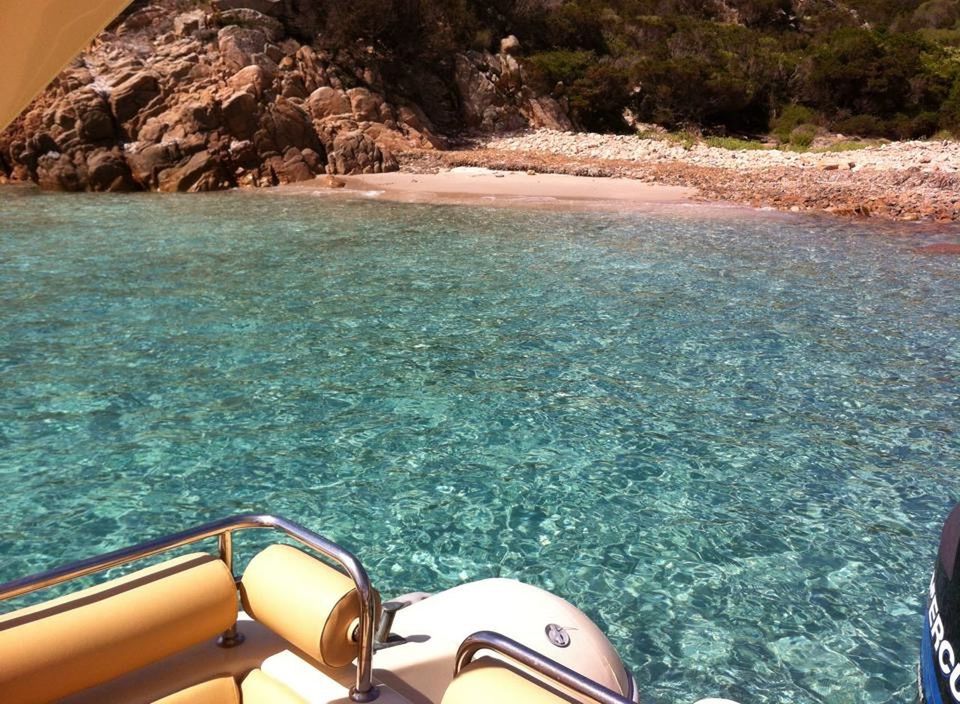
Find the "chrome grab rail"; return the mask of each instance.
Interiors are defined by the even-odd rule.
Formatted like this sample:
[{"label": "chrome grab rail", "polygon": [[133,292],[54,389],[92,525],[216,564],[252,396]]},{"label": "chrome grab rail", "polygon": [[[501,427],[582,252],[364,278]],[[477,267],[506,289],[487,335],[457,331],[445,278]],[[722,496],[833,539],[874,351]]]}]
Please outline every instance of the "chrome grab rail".
[{"label": "chrome grab rail", "polygon": [[[377,698],[379,692],[372,682],[372,658],[374,650],[375,612],[374,593],[364,567],[352,553],[312,531],[281,517],[249,514],[214,521],[195,528],[65,565],[54,569],[0,584],[0,601],[29,593],[210,538],[218,537],[220,556],[233,574],[232,531],[247,529],[269,529],[278,530],[339,564],[353,580],[360,598],[359,651],[357,662],[356,685],[350,689],[350,700],[357,702],[370,702]],[[240,640],[235,625],[220,638],[223,645],[238,644]]]},{"label": "chrome grab rail", "polygon": [[635,704],[634,702],[588,678],[502,634],[489,631],[479,631],[467,637],[459,647],[455,660],[454,678],[470,663],[479,651],[488,650],[504,655],[550,680],[563,686],[600,704]]}]

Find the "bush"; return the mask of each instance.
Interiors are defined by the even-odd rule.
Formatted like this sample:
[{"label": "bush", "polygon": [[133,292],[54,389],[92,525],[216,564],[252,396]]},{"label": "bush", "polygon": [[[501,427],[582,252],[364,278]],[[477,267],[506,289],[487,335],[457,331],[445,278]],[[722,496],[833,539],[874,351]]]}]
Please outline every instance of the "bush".
[{"label": "bush", "polygon": [[911,140],[928,138],[937,132],[939,127],[939,117],[938,113],[924,112],[914,116],[899,114],[888,123],[889,135],[900,139]]},{"label": "bush", "polygon": [[834,130],[843,134],[867,137],[882,137],[887,135],[889,131],[885,122],[879,118],[872,115],[857,115],[836,121],[832,125]]},{"label": "bush", "polygon": [[709,146],[724,149],[737,151],[744,150],[750,151],[753,150],[763,150],[767,148],[763,143],[757,141],[744,139],[733,137],[725,137],[713,136],[705,138],[705,143]]},{"label": "bush", "polygon": [[948,97],[942,106],[940,113],[940,128],[954,133],[955,134],[960,134],[960,76],[954,82],[952,88]]},{"label": "bush", "polygon": [[596,62],[596,55],[591,51],[580,51],[558,50],[534,54],[525,60],[525,64],[530,71],[531,77],[541,91],[548,92],[559,82],[569,85],[586,74],[588,68]]},{"label": "bush", "polygon": [[790,104],[783,108],[779,116],[774,119],[771,124],[771,133],[775,135],[781,143],[789,142],[790,136],[794,129],[803,124],[811,124],[817,122],[817,114],[812,110],[805,106],[797,104]]},{"label": "bush", "polygon": [[811,146],[818,133],[818,129],[815,125],[807,124],[803,124],[796,127],[790,132],[789,139],[789,144],[794,147],[805,149]]},{"label": "bush", "polygon": [[629,131],[623,116],[624,109],[629,97],[629,78],[625,70],[610,60],[595,64],[589,68],[583,77],[574,81],[567,93],[573,119],[581,126],[592,131],[624,133]]}]

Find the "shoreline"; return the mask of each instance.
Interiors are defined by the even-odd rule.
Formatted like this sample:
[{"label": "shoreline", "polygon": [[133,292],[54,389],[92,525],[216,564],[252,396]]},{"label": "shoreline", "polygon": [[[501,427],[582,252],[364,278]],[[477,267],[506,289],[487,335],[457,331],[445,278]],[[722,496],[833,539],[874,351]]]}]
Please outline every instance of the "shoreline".
[{"label": "shoreline", "polygon": [[323,176],[313,181],[290,184],[278,187],[284,193],[319,193],[406,203],[475,205],[543,209],[601,210],[648,210],[673,206],[707,205],[697,198],[697,189],[683,186],[647,183],[634,179],[580,176],[565,174],[496,170],[483,167],[454,167],[433,172],[403,171],[378,174],[333,177],[337,186],[330,187]]},{"label": "shoreline", "polygon": [[[910,223],[952,228],[960,222],[960,142],[897,142],[841,153],[797,153],[773,149],[736,151],[702,144],[689,148],[651,138],[538,130],[508,135],[491,136],[458,149],[405,149],[394,154],[399,170],[375,174],[344,176],[321,175],[276,186],[239,185],[239,190],[336,195],[413,203],[434,203],[550,209],[697,212],[720,216],[738,211],[769,215],[777,213],[835,217],[847,221],[868,220],[875,223]],[[27,185],[24,181],[6,179],[0,173],[0,185]]]},{"label": "shoreline", "polygon": [[458,150],[410,150],[397,155],[402,172],[434,173],[459,167],[483,167],[494,170],[561,174],[633,180],[652,185],[685,187],[697,190],[692,199],[700,203],[714,203],[795,213],[827,214],[849,219],[866,218],[886,221],[960,223],[960,142],[896,142],[849,151],[799,153],[775,149],[735,150],[701,144],[687,147],[661,140],[628,135],[612,135],[534,130],[513,134],[487,137]]}]

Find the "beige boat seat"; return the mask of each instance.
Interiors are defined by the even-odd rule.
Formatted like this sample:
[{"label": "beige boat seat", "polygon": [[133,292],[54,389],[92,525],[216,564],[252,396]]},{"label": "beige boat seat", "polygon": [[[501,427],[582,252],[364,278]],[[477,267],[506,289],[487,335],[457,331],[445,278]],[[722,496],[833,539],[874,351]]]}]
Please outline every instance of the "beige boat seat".
[{"label": "beige boat seat", "polygon": [[191,686],[155,701],[153,704],[241,704],[240,693],[235,680],[232,676],[223,676]]},{"label": "beige boat seat", "polygon": [[494,701],[500,704],[580,704],[580,699],[571,697],[526,674],[507,662],[489,657],[482,657],[470,663],[458,674],[447,688],[442,699],[442,704],[489,704]]},{"label": "beige boat seat", "polygon": [[210,555],[197,553],[176,558],[84,590],[0,616],[0,690],[6,703],[42,704],[103,683],[218,635],[234,623],[237,616],[237,595],[234,580],[224,562]]},{"label": "beige boat seat", "polygon": [[[238,619],[238,586],[223,560],[201,552],[179,557],[75,593],[0,616],[0,691],[4,704],[40,704],[68,697],[85,697],[149,670],[166,682],[164,690],[143,698],[170,704],[301,704],[304,700],[287,686],[257,668],[258,660],[241,669],[215,665],[197,671],[191,679],[179,678],[173,666],[168,681],[162,677],[168,663],[201,646],[205,649]],[[358,656],[359,646],[352,636],[360,616],[360,602],[353,580],[330,566],[288,545],[273,545],[254,557],[244,574],[239,593],[247,613],[264,627],[329,671],[347,667]],[[149,687],[156,691],[156,676]]]},{"label": "beige boat seat", "polygon": [[246,676],[239,688],[232,676],[223,676],[181,690],[156,701],[152,704],[307,704],[305,700],[284,685],[256,668]]}]

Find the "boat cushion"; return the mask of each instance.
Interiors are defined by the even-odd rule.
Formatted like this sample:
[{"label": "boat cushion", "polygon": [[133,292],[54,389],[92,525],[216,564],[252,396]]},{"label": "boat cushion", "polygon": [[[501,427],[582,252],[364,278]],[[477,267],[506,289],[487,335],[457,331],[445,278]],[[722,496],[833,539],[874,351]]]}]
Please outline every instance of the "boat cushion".
[{"label": "boat cushion", "polygon": [[107,681],[217,635],[235,622],[237,615],[237,595],[234,579],[224,563],[212,555],[196,553],[180,557],[69,595],[0,616],[0,690],[5,701],[27,704],[51,701]]},{"label": "boat cushion", "polygon": [[240,693],[235,680],[230,676],[223,676],[184,689],[153,702],[153,704],[240,704]]},{"label": "boat cushion", "polygon": [[360,601],[352,579],[337,570],[293,547],[279,544],[268,547],[253,558],[244,573],[240,589],[243,606],[248,614],[309,656],[330,667],[339,668],[351,663],[358,656],[358,645],[352,638],[352,632],[360,614]]},{"label": "boat cushion", "polygon": [[493,701],[502,704],[577,704],[578,700],[564,695],[542,684],[505,662],[487,657],[483,657],[467,665],[446,689],[442,699],[442,704],[488,704]]},{"label": "boat cushion", "polygon": [[242,704],[297,704],[307,704],[305,700],[284,684],[271,677],[259,669],[253,669],[243,680],[242,685],[238,688],[235,679],[230,676],[224,676],[189,687],[155,701],[151,704]]},{"label": "boat cushion", "polygon": [[308,704],[305,700],[284,684],[271,677],[258,668],[248,674],[244,679],[241,686],[243,704]]}]

